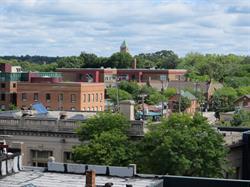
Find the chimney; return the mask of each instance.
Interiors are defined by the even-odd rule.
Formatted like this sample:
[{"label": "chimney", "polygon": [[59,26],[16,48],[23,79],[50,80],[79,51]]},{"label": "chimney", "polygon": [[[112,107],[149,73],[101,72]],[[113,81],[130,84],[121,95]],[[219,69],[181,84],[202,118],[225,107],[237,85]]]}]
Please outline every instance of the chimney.
[{"label": "chimney", "polygon": [[86,187],[96,187],[96,180],[95,182],[96,175],[95,171],[91,170],[92,171],[86,171]]},{"label": "chimney", "polygon": [[135,57],[132,63],[132,69],[136,69],[137,67],[137,61]]}]

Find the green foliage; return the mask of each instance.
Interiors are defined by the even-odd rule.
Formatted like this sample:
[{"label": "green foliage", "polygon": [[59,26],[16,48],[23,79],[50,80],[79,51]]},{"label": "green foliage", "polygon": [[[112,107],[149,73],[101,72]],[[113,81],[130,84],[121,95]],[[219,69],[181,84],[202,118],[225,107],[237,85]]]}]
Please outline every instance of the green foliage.
[{"label": "green foliage", "polygon": [[88,144],[84,144],[75,148],[73,152],[73,158],[76,162],[80,163],[97,164],[104,165],[127,166],[131,163],[132,163],[133,157],[133,152],[134,148],[132,143],[130,143],[126,135],[125,135],[119,131],[105,131],[100,134],[93,137]]},{"label": "green foliage", "polygon": [[123,115],[109,112],[104,112],[106,113],[99,113],[93,117],[89,119],[84,123],[81,126],[78,130],[77,133],[78,134],[81,141],[88,140],[94,138],[95,135],[99,136],[102,132],[107,131],[120,131],[120,132],[125,134],[130,125],[129,122]]},{"label": "green foliage", "polygon": [[147,53],[145,54],[143,53],[136,56],[135,57],[138,61],[138,67],[143,68],[151,67],[155,67],[169,69],[175,69],[179,62],[179,57],[173,51],[169,50],[163,50],[153,53]]},{"label": "green foliage", "polygon": [[167,99],[175,95],[177,92],[176,88],[169,88],[165,89],[163,93],[164,97],[166,97],[166,99]]},{"label": "green foliage", "polygon": [[90,140],[84,144],[77,146],[73,149],[73,160],[80,163],[96,164],[107,165],[126,166],[131,163],[133,163],[134,156],[136,152],[134,143],[129,140],[127,136],[128,129],[130,125],[128,120],[122,115],[117,113],[101,113],[96,116],[88,119],[86,123],[83,123],[78,132],[79,139],[82,141]]},{"label": "green foliage", "polygon": [[250,94],[250,86],[247,86],[243,87],[239,87],[237,90],[238,96],[242,96],[245,95]]},{"label": "green foliage", "polygon": [[17,106],[13,104],[10,104],[9,109],[10,110],[17,110]]},{"label": "green foliage", "polygon": [[227,85],[227,86],[235,88],[249,86],[250,84],[250,76],[237,77],[235,76],[229,76],[231,77],[226,77],[225,80],[225,85]]},{"label": "green foliage", "polygon": [[[180,108],[181,112],[183,112],[188,108],[191,106],[191,101],[186,97],[181,96],[180,104]],[[179,111],[179,100],[176,104],[175,106],[174,104],[174,110],[175,112]]]},{"label": "green foliage", "polygon": [[248,111],[240,110],[240,111],[235,114],[234,113],[233,120],[231,121],[231,125],[236,126],[250,126],[250,112]]},{"label": "green foliage", "polygon": [[59,68],[81,68],[84,64],[84,60],[81,59],[75,56],[70,56],[72,57],[64,57],[60,59],[57,61],[58,67]]},{"label": "green foliage", "polygon": [[229,111],[234,110],[234,105],[233,103],[234,101],[237,97],[237,93],[235,89],[231,87],[223,87],[223,88],[216,90],[213,96],[213,107],[216,112],[225,112]]},{"label": "green foliage", "polygon": [[140,172],[147,173],[177,175],[198,176],[207,177],[222,177],[226,161],[226,150],[224,146],[223,137],[212,128],[202,116],[196,114],[193,118],[184,114],[174,114],[169,118],[156,126],[151,125],[151,129],[145,136],[139,146],[138,165]]},{"label": "green foliage", "polygon": [[109,64],[109,67],[120,68],[127,68],[131,67],[131,64],[133,60],[132,56],[128,53],[120,52],[116,52],[118,53],[115,53],[109,58],[107,63]]},{"label": "green foliage", "polygon": [[119,83],[119,87],[120,89],[125,91],[131,94],[135,100],[137,98],[139,93],[140,93],[140,86],[136,83],[138,82],[132,81],[130,82],[126,81],[122,81]]},{"label": "green foliage", "polygon": [[155,105],[153,104],[158,104],[162,101],[164,101],[164,97],[161,93],[156,91],[157,92],[155,92],[151,94],[147,96],[149,97],[147,97],[145,102],[148,104]]},{"label": "green foliage", "polygon": [[209,81],[214,80],[223,82],[224,81],[227,86],[232,87],[247,86],[250,84],[249,80],[250,76],[250,70],[249,57],[238,56],[231,54],[227,55],[223,55],[209,54],[204,55],[197,53],[188,53],[185,57],[181,59],[181,63],[178,66],[178,68],[184,68],[189,70],[188,77],[193,80],[198,80],[202,81],[209,80]]},{"label": "green foliage", "polygon": [[117,103],[117,95],[118,93],[118,97],[119,101],[126,100],[130,100],[132,99],[132,95],[125,91],[120,89],[114,88],[108,88],[107,90],[107,94],[108,98],[110,98],[113,103]]}]

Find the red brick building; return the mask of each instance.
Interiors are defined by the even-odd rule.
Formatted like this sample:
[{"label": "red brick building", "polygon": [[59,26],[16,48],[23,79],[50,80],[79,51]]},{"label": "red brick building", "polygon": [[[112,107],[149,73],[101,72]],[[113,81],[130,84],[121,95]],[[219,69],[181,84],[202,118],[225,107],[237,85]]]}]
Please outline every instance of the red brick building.
[{"label": "red brick building", "polygon": [[91,83],[69,82],[58,82],[55,80],[49,81],[51,80],[44,80],[38,79],[40,80],[35,79],[30,82],[21,82],[17,84],[17,107],[21,108],[22,107],[30,107],[33,103],[37,102],[41,102],[47,109],[52,110],[66,110],[89,111],[104,111],[104,83]]},{"label": "red brick building", "polygon": [[176,80],[186,80],[185,76],[187,72],[187,70],[183,70],[181,69],[177,70],[157,69],[136,69],[136,65],[135,64],[135,69],[117,69],[105,68],[107,69],[99,68],[60,68],[55,71],[62,73],[63,79],[65,81],[88,82],[103,82],[107,85],[110,85],[115,83],[117,78],[118,81],[123,80],[131,81],[132,80],[139,82],[137,83],[152,81],[156,81],[167,80],[171,81]]}]

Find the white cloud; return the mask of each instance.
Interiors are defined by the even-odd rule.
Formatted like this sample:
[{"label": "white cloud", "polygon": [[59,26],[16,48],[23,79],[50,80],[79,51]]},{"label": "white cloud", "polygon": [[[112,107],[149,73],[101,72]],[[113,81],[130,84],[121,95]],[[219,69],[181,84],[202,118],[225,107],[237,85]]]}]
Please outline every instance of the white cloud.
[{"label": "white cloud", "polygon": [[119,1],[111,0],[107,1],[87,0],[83,1],[75,0],[9,0],[0,2],[0,55],[9,55],[13,54],[18,55],[32,54],[45,55],[77,55],[82,51],[91,52],[106,56],[110,55],[118,50],[121,42],[126,39],[133,55],[142,52],[153,52],[157,50],[167,49],[174,50],[177,54],[182,55],[190,51],[195,51],[205,53],[224,53],[249,54],[250,32],[248,1],[232,1],[228,0],[214,1],[180,1],[143,1],[139,0],[131,1]]}]

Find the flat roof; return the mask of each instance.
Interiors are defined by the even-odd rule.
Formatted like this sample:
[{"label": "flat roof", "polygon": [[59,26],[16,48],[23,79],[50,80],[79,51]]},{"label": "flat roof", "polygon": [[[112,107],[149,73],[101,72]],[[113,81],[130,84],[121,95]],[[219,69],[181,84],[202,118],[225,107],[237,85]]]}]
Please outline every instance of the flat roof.
[{"label": "flat roof", "polygon": [[56,70],[69,70],[67,71],[74,70],[82,71],[85,70],[124,70],[139,71],[188,71],[185,69],[157,69],[151,68],[153,69],[141,68],[135,68],[137,69],[129,68],[56,68]]},{"label": "flat roof", "polygon": [[[18,187],[30,184],[41,187],[52,187],[56,186],[65,187],[83,187],[86,183],[86,179],[85,175],[77,174],[58,173],[50,172],[44,172],[40,170],[30,167],[25,168],[21,172],[2,178],[0,183],[0,187]],[[152,185],[158,183],[162,181],[161,179],[153,178],[134,177],[128,178],[126,177],[122,178],[118,177],[100,176],[96,175],[96,186],[102,185],[103,187],[107,183],[112,182],[114,187],[123,187],[127,184],[131,184],[135,187],[144,187]]]},{"label": "flat roof", "polygon": [[[93,116],[96,115],[96,112],[89,112],[71,111],[48,111],[48,113],[46,114],[39,114],[34,110],[29,110],[26,112],[29,112],[33,115],[25,117],[28,118],[45,118],[43,119],[50,118],[55,118],[59,119],[61,113],[65,113],[66,115],[66,120],[70,119],[71,120],[78,120],[80,121]],[[0,112],[0,119],[2,118],[9,117],[18,118],[22,117],[22,111],[20,110],[16,110],[12,111],[4,111]]]}]

